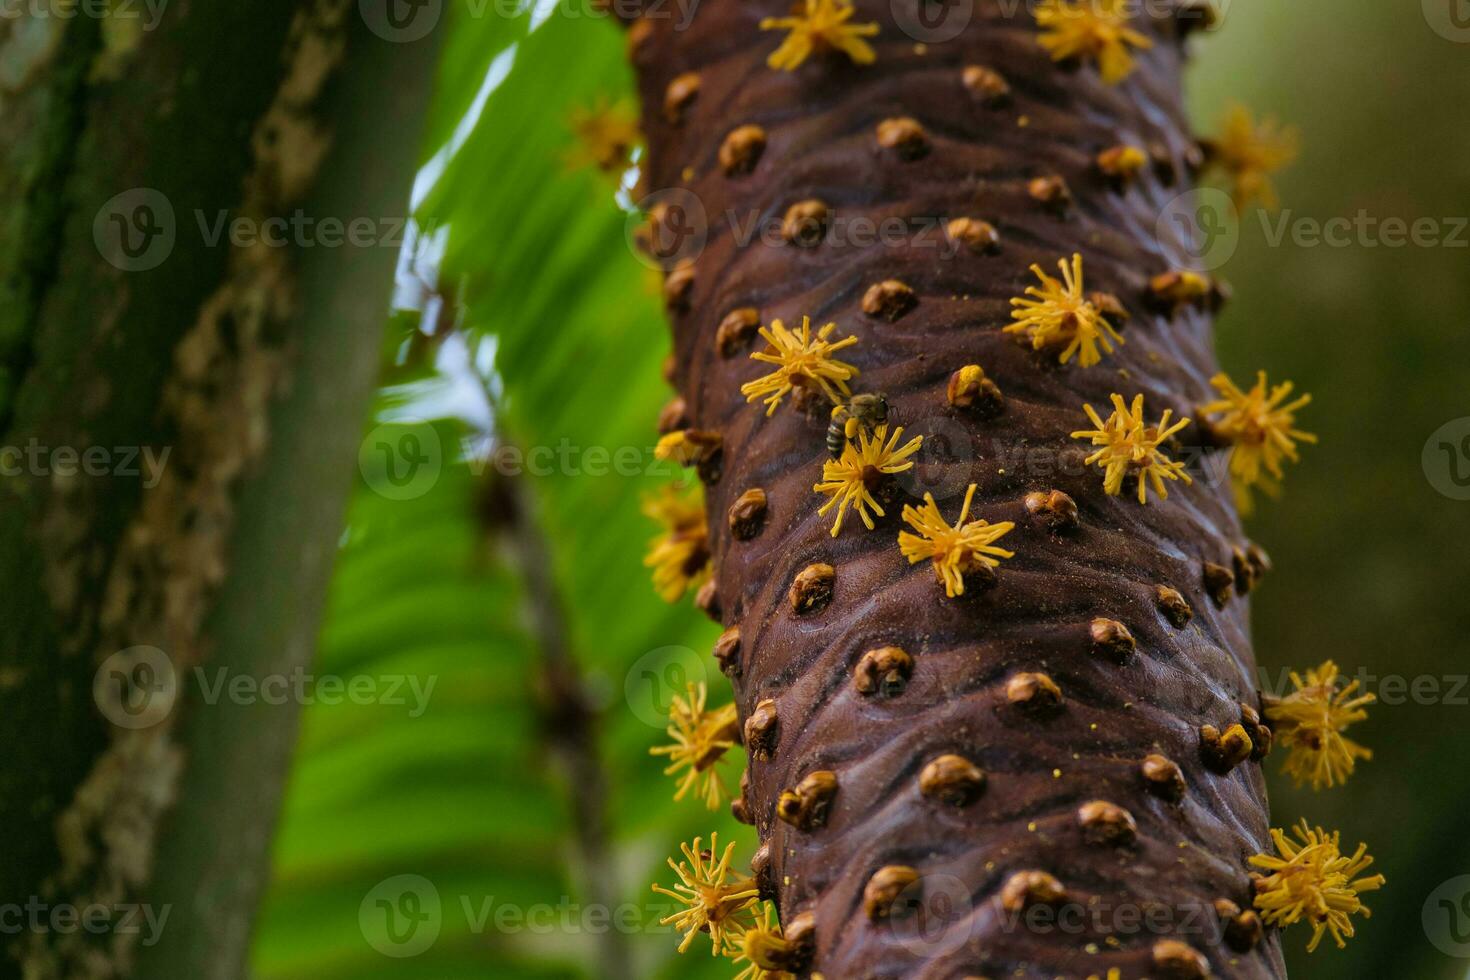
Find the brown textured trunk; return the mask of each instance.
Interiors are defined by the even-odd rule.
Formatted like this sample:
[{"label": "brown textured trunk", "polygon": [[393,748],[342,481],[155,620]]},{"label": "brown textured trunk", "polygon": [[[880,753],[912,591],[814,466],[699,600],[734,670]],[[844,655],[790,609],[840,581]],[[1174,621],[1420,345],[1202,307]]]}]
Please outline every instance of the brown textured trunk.
[{"label": "brown textured trunk", "polygon": [[[1028,12],[977,4],[971,24],[954,39],[919,46],[894,20],[920,0],[859,4],[856,20],[881,24],[873,66],[820,52],[792,74],[764,64],[780,36],[757,29],[761,17],[786,15],[785,0],[701,6],[686,31],[651,12],[632,28],[648,138],[647,187],[691,191],[708,217],[708,244],[695,259],[687,295],[674,288],[675,386],[688,403],[689,425],[723,436],[722,473],[706,468],[719,609],[744,640],[730,665],[743,720],[769,698],[777,718],[768,759],[753,753],[745,804],[765,847],[756,867],[788,926],[805,911],[815,918],[815,970],[828,978],[1014,976],[1195,975],[1173,940],[1190,945],[1219,977],[1282,977],[1280,946],[1271,936],[1242,952],[1226,941],[1216,902],[1251,906],[1246,856],[1268,848],[1265,788],[1259,764],[1209,765],[1199,728],[1227,729],[1258,703],[1245,600],[1205,571],[1249,547],[1225,484],[1198,478],[1162,500],[1104,496],[1100,471],[1080,466],[1084,402],[1103,408],[1112,392],[1145,394],[1151,421],[1165,408],[1193,418],[1215,371],[1209,312],[1191,306],[1163,313],[1146,302],[1151,276],[1190,265],[1183,242],[1154,235],[1164,204],[1187,187],[1196,154],[1180,101],[1181,31],[1169,18],[1136,23],[1155,43],[1122,85],[1104,86],[1093,67],[1070,71],[1047,58]],[[728,313],[744,306],[798,326],[804,314],[861,339],[841,356],[862,368],[854,390],[886,393],[895,423],[926,437],[920,468],[900,482],[910,502],[930,489],[951,521],[970,482],[980,485],[972,515],[1018,525],[1002,543],[1016,552],[992,584],[946,600],[928,564],[910,566],[896,546],[901,499],[870,533],[851,514],[838,538],[816,513],[827,412],[785,405],[770,419],[738,389],[761,372],[744,345],[722,355],[715,333]],[[1084,256],[1088,289],[1114,293],[1130,311],[1125,346],[1095,367],[1063,366],[1003,333],[1011,298],[1075,250]],[[778,224],[791,204],[815,197],[830,205],[834,227],[860,219],[914,219],[931,230],[897,243],[854,244],[835,235],[812,249],[739,236],[755,217]],[[805,831],[776,817],[777,798],[816,769],[835,772],[838,787],[825,825]],[[984,790],[965,806],[946,805],[921,793],[920,770],[945,753],[968,758],[986,774]],[[950,407],[945,388],[953,371],[977,362],[1004,393],[1005,410],[991,418]],[[898,646],[913,658],[907,688],[887,696],[859,692],[853,675],[867,650]],[[875,921],[865,912],[865,889],[889,865],[917,868],[912,913]],[[1150,149],[1153,164],[1122,192],[1096,171],[1095,155],[1123,142]],[[727,177],[718,160],[726,135],[744,124],[763,127],[768,141],[752,173]],[[835,567],[831,603],[799,615],[787,599],[792,580],[814,562]],[[769,496],[767,523],[751,541],[732,538],[726,514],[741,493],[758,486]],[[878,123],[911,116],[928,132],[929,152],[914,160],[879,146]],[[887,279],[908,284],[918,304],[893,321],[863,312],[864,292]],[[1001,246],[990,254],[948,245],[943,222],[968,216],[994,224]],[[1013,90],[1003,105],[976,95],[963,81],[970,65],[996,70]],[[1028,674],[1047,674],[1062,694],[1055,710],[1033,712],[1020,703]],[[1076,525],[1027,508],[1027,494],[1057,489],[1076,501]],[[1177,762],[1186,788],[1178,801],[1144,773],[1153,754]],[[1073,198],[1063,210],[1042,205],[1027,182],[1060,175]],[[1137,642],[1133,653],[1094,642],[1094,619],[1119,621]],[[1022,871],[1048,872],[1066,889],[1062,901],[1024,895]],[[665,111],[671,81],[697,74],[698,94],[676,114]],[[1122,817],[1094,800],[1124,808],[1138,825],[1133,843],[1101,840]],[[1193,612],[1187,625],[1159,599],[1160,586],[1177,590]]]}]

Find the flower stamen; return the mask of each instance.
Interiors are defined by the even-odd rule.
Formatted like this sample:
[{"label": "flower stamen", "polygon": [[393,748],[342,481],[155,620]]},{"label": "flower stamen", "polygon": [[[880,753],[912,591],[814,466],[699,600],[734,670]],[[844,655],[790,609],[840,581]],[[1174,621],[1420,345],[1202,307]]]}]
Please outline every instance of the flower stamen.
[{"label": "flower stamen", "polygon": [[659,921],[663,925],[672,925],[685,935],[677,950],[685,952],[700,932],[708,934],[712,943],[712,955],[718,956],[727,941],[727,930],[735,931],[752,915],[751,908],[758,900],[758,889],[751,877],[740,875],[730,877],[730,864],[737,844],[731,842],[720,855],[716,834],[711,834],[708,851],[701,849],[702,838],[697,837],[689,844],[680,845],[685,861],[676,863],[671,857],[667,862],[680,880],[671,890],[655,883],[652,891],[672,898],[686,907]]},{"label": "flower stamen", "polygon": [[1341,686],[1339,668],[1330,659],[1316,668],[1307,670],[1305,680],[1295,670],[1289,674],[1295,691],[1283,698],[1266,699],[1265,713],[1277,740],[1289,752],[1284,769],[1299,786],[1309,783],[1313,789],[1330,788],[1342,783],[1353,773],[1357,759],[1372,759],[1372,751],[1342,735],[1349,726],[1367,718],[1365,707],[1377,699],[1372,693],[1356,694],[1361,684],[1355,679]]},{"label": "flower stamen", "polygon": [[1211,423],[1216,434],[1231,444],[1229,468],[1242,510],[1248,512],[1252,509],[1251,488],[1259,487],[1273,496],[1279,491],[1279,481],[1283,475],[1283,461],[1298,462],[1297,442],[1317,443],[1316,435],[1295,428],[1296,412],[1312,402],[1309,394],[1287,402],[1295,386],[1288,381],[1268,387],[1266,371],[1259,371],[1257,383],[1248,391],[1243,391],[1223,372],[1210,380],[1223,397],[1200,407],[1200,412],[1218,415]]},{"label": "flower stamen", "polygon": [[876,52],[863,38],[875,36],[879,31],[878,23],[853,24],[847,23],[856,13],[852,0],[802,0],[788,17],[761,19],[760,30],[786,30],[788,35],[768,59],[768,66],[774,70],[795,71],[815,51],[823,49],[844,52],[854,63],[866,65],[876,60]]},{"label": "flower stamen", "polygon": [[1042,0],[1035,13],[1038,26],[1043,32],[1038,41],[1056,62],[1089,58],[1095,61],[1102,79],[1106,84],[1115,84],[1130,74],[1135,66],[1129,48],[1146,49],[1152,47],[1151,39],[1128,25],[1130,20],[1126,0]]},{"label": "flower stamen", "polygon": [[858,343],[858,337],[848,336],[835,342],[826,340],[836,328],[836,323],[828,323],[812,334],[809,317],[803,317],[803,326],[793,333],[778,319],[758,331],[767,342],[767,347],[750,355],[752,359],[775,365],[776,370],[743,385],[740,392],[751,402],[764,398],[768,416],[773,414],[785,396],[798,387],[817,387],[836,405],[851,393],[847,382],[859,374],[857,367],[832,357],[836,352]]},{"label": "flower stamen", "polygon": [[1378,889],[1386,882],[1383,876],[1357,877],[1374,862],[1361,842],[1350,858],[1340,852],[1340,835],[1309,827],[1304,819],[1294,830],[1297,839],[1293,842],[1280,828],[1270,831],[1279,856],[1259,854],[1250,858],[1250,864],[1269,873],[1255,875],[1255,905],[1265,924],[1283,927],[1304,920],[1314,927],[1307,949],[1314,952],[1324,935],[1330,933],[1340,949],[1355,933],[1350,917],[1354,914],[1371,915],[1359,898],[1361,893]]},{"label": "flower stamen", "polygon": [[1161,498],[1168,498],[1164,480],[1183,480],[1187,485],[1193,482],[1183,462],[1173,461],[1158,447],[1174,434],[1191,423],[1187,418],[1171,423],[1172,409],[1165,410],[1156,426],[1148,426],[1143,419],[1144,395],[1136,395],[1131,406],[1126,405],[1122,396],[1116,392],[1110,397],[1115,410],[1106,420],[1102,419],[1089,403],[1083,407],[1096,429],[1072,431],[1071,438],[1087,438],[1099,449],[1084,460],[1086,465],[1097,465],[1104,470],[1104,490],[1109,495],[1120,495],[1125,476],[1136,474],[1139,504],[1147,504],[1147,490],[1150,483]]},{"label": "flower stamen", "polygon": [[669,756],[670,764],[664,771],[666,775],[676,775],[683,769],[674,797],[679,802],[702,781],[701,795],[708,810],[716,810],[729,794],[716,767],[736,743],[739,730],[736,707],[733,703],[714,710],[707,709],[707,685],[690,682],[685,696],[674,695],[671,702],[667,733],[674,743],[649,749],[651,755]]},{"label": "flower stamen", "polygon": [[871,531],[875,525],[868,508],[880,518],[886,514],[873,493],[884,476],[910,470],[915,464],[911,457],[921,446],[924,437],[918,435],[899,448],[898,443],[904,429],[898,426],[890,437],[887,424],[879,424],[870,432],[859,426],[857,443],[847,440],[839,459],[825,461],[823,465],[823,480],[812,487],[815,492],[830,495],[830,499],[819,508],[818,515],[825,515],[836,505],[837,516],[831,530],[832,537],[838,536],[849,505],[854,508],[866,527]]},{"label": "flower stamen", "polygon": [[1064,346],[1058,360],[1065,365],[1075,354],[1083,368],[1100,362],[1103,353],[1110,353],[1125,341],[1103,310],[1122,310],[1116,299],[1106,294],[1084,295],[1082,260],[1080,254],[1074,253],[1070,264],[1064,259],[1057,261],[1063,279],[1052,278],[1034,263],[1030,268],[1042,285],[1026,287],[1025,294],[1033,298],[1017,297],[1011,299],[1015,321],[1004,328],[1004,332],[1024,334],[1030,339],[1033,349],[1038,350],[1053,346]]},{"label": "flower stamen", "polygon": [[901,518],[920,533],[900,532],[898,538],[899,548],[912,565],[928,558],[933,561],[937,579],[944,585],[948,598],[964,594],[966,574],[992,570],[1000,565],[999,559],[1014,558],[1014,553],[993,544],[1015,527],[1013,522],[990,523],[982,519],[966,521],[977,486],[972,483],[968,488],[959,518],[952,527],[945,521],[931,494],[925,493],[923,508],[905,505]]},{"label": "flower stamen", "polygon": [[643,564],[653,570],[653,583],[658,594],[665,602],[676,602],[690,589],[696,588],[709,577],[711,556],[704,503],[701,494],[680,495],[672,485],[666,485],[658,496],[645,497],[642,509],[644,514],[662,525],[664,532],[651,539]]}]

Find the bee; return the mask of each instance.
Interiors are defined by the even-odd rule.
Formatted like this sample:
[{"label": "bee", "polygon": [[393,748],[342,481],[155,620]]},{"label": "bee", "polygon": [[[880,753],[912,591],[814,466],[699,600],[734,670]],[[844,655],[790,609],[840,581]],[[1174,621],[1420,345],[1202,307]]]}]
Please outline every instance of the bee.
[{"label": "bee", "polygon": [[857,436],[860,429],[870,433],[876,426],[887,422],[888,404],[883,394],[865,394],[854,395],[847,404],[838,404],[833,410],[826,438],[828,451],[833,459],[840,457],[847,442]]}]

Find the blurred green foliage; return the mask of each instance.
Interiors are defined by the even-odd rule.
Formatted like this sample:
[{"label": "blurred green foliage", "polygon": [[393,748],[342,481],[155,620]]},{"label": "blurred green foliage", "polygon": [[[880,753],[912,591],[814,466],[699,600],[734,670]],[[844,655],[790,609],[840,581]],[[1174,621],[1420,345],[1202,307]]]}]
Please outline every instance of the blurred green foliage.
[{"label": "blurred green foliage", "polygon": [[[688,607],[660,604],[639,561],[653,528],[638,514],[639,498],[667,477],[652,460],[653,422],[668,393],[658,370],[669,343],[653,277],[626,244],[626,214],[612,178],[566,167],[572,110],[633,93],[620,30],[606,19],[550,11],[503,18],[491,6],[456,6],[427,151],[446,163],[416,216],[445,238],[439,282],[459,290],[464,327],[481,382],[492,400],[485,412],[437,411],[443,470],[427,494],[400,502],[375,493],[370,464],[353,500],[320,653],[320,673],[435,676],[436,689],[422,718],[386,704],[308,709],[253,966],[262,980],[302,977],[602,977],[596,920],[568,928],[495,927],[495,908],[577,909],[582,887],[566,785],[547,753],[537,676],[541,645],[528,627],[522,583],[475,514],[487,468],[458,450],[485,442],[555,448],[561,459],[546,475],[523,475],[564,606],[574,655],[599,713],[595,751],[606,770],[615,885],[640,925],[622,932],[639,976],[729,977],[729,968],[704,954],[674,957],[674,936],[651,924],[663,904],[647,888],[679,841],[716,828],[753,849],[754,832],[671,799],[671,785],[646,750],[662,739],[651,712],[688,678],[708,677],[717,702],[729,695],[707,652],[718,630]],[[1279,183],[1284,210],[1264,224],[1258,211],[1241,216],[1239,248],[1222,270],[1237,295],[1220,324],[1221,357],[1238,381],[1264,367],[1316,396],[1302,422],[1322,437],[1290,475],[1282,501],[1263,500],[1250,528],[1277,566],[1253,600],[1258,655],[1266,676],[1333,657],[1348,671],[1449,678],[1470,664],[1470,563],[1463,558],[1470,505],[1440,495],[1421,468],[1420,449],[1436,427],[1470,413],[1470,279],[1461,247],[1309,246],[1273,239],[1275,224],[1357,216],[1441,219],[1444,235],[1470,204],[1469,134],[1463,112],[1470,61],[1409,6],[1334,7],[1228,5],[1222,29],[1199,43],[1190,93],[1202,133],[1234,99],[1301,127],[1303,156]],[[1304,935],[1286,937],[1294,978],[1459,977],[1465,968],[1428,942],[1420,908],[1439,882],[1470,871],[1470,784],[1461,776],[1469,705],[1442,703],[1379,705],[1360,734],[1377,752],[1347,787],[1316,794],[1294,790],[1269,761],[1277,825],[1305,817],[1369,842],[1389,883],[1349,950],[1303,955]],[[422,955],[394,959],[373,949],[372,889],[403,873],[431,880],[442,902],[442,935]],[[400,362],[415,320],[395,317],[379,415],[411,415],[434,369]],[[636,447],[642,475],[596,474],[620,447]]]},{"label": "blurred green foliage", "polygon": [[[458,145],[416,216],[424,227],[446,235],[438,282],[459,294],[463,329],[475,351],[494,350],[493,366],[480,359],[478,377],[491,392],[495,443],[553,451],[523,474],[565,607],[573,651],[599,715],[595,751],[610,775],[606,807],[621,916],[637,925],[621,932],[640,977],[729,974],[706,954],[676,962],[675,936],[655,923],[668,904],[648,888],[680,841],[714,829],[744,836],[743,857],[753,850],[753,832],[691,803],[673,804],[671,783],[647,749],[666,740],[658,720],[686,679],[708,678],[716,703],[731,696],[708,651],[719,630],[688,604],[667,607],[654,596],[640,559],[656,528],[639,513],[640,500],[673,474],[652,458],[653,420],[670,392],[659,371],[670,344],[653,277],[628,248],[614,178],[566,166],[571,114],[609,93],[632,93],[620,28],[602,17],[590,19],[470,16],[466,4],[452,27],[427,153]],[[430,491],[406,502],[382,497],[363,479],[353,501],[322,642],[319,673],[436,676],[438,685],[422,718],[388,706],[309,707],[277,848],[275,882],[264,913],[253,967],[262,980],[296,977],[600,977],[598,911],[583,909],[566,785],[547,751],[538,675],[542,652],[527,626],[521,583],[476,517],[475,497],[494,468],[459,452],[488,435],[474,412],[449,411],[436,425],[445,463]],[[405,873],[427,879],[438,893],[443,931],[429,949],[413,957],[386,957],[371,945],[382,916],[361,904],[381,882]],[[416,322],[399,316],[392,325],[380,417],[411,416],[433,370],[398,364]],[[494,917],[502,909],[522,909],[530,918],[497,929]],[[464,140],[454,133],[478,107],[478,123]]]}]

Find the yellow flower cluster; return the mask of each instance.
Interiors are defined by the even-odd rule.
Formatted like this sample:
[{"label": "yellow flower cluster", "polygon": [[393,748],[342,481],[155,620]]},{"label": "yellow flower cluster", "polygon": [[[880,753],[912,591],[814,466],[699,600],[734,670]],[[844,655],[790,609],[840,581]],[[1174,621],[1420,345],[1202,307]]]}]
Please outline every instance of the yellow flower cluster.
[{"label": "yellow flower cluster", "polygon": [[736,743],[739,733],[737,711],[733,703],[714,710],[707,709],[707,686],[702,682],[697,684],[690,682],[685,696],[675,695],[672,699],[667,732],[673,743],[650,749],[650,754],[668,756],[671,762],[665,770],[666,776],[682,773],[674,798],[680,801],[702,781],[701,794],[708,809],[715,810],[728,795],[716,766]]},{"label": "yellow flower cluster", "polygon": [[919,533],[900,532],[898,540],[902,553],[912,565],[926,559],[932,560],[936,574],[950,598],[962,595],[965,589],[964,575],[983,569],[998,567],[999,560],[1014,557],[1014,553],[997,546],[993,543],[1014,529],[1014,522],[990,523],[984,519],[966,520],[978,486],[972,483],[968,488],[958,520],[951,526],[944,519],[931,494],[925,494],[923,507],[905,506],[901,517]]},{"label": "yellow flower cluster", "polygon": [[1257,854],[1249,863],[1267,873],[1255,876],[1255,905],[1266,925],[1282,927],[1306,920],[1314,930],[1307,951],[1314,951],[1325,934],[1330,933],[1340,949],[1355,932],[1350,916],[1359,913],[1367,917],[1371,911],[1360,900],[1361,893],[1378,889],[1386,882],[1382,875],[1359,877],[1373,862],[1361,842],[1351,858],[1340,853],[1340,834],[1310,828],[1304,819],[1295,829],[1295,841],[1278,828],[1271,831],[1278,855]]},{"label": "yellow flower cluster", "polygon": [[1241,209],[1258,200],[1266,210],[1274,210],[1278,204],[1277,195],[1269,176],[1291,163],[1298,153],[1298,135],[1294,129],[1280,126],[1274,119],[1267,117],[1257,124],[1247,109],[1237,104],[1230,107],[1222,125],[1220,136],[1206,143],[1211,168],[1222,173],[1230,183],[1233,202]]},{"label": "yellow flower cluster", "polygon": [[1129,26],[1128,0],[1042,0],[1036,11],[1036,21],[1042,32],[1039,42],[1056,62],[1074,59],[1090,59],[1096,62],[1101,77],[1107,84],[1115,84],[1128,76],[1134,68],[1134,60],[1129,48],[1146,49],[1152,47],[1152,40]]},{"label": "yellow flower cluster", "polygon": [[643,564],[653,570],[653,584],[659,596],[667,602],[676,602],[690,589],[698,587],[710,574],[710,551],[704,503],[698,491],[690,495],[682,495],[672,486],[665,486],[659,495],[646,498],[643,505],[644,514],[659,523],[664,531],[652,539]]},{"label": "yellow flower cluster", "polygon": [[1025,291],[1030,298],[1018,297],[1011,300],[1014,322],[1004,328],[1005,332],[1025,334],[1036,350],[1057,346],[1063,347],[1058,360],[1065,365],[1075,354],[1083,368],[1099,362],[1103,353],[1113,353],[1114,343],[1121,344],[1125,341],[1097,304],[1083,294],[1082,256],[1075,252],[1069,265],[1065,259],[1057,262],[1063,279],[1052,278],[1033,263],[1031,270],[1041,282],[1040,286],[1029,286]]},{"label": "yellow flower cluster", "polygon": [[1307,672],[1305,679],[1293,670],[1290,675],[1295,691],[1284,698],[1268,699],[1265,708],[1266,719],[1272,723],[1276,739],[1288,752],[1285,770],[1300,785],[1310,783],[1313,789],[1330,788],[1343,782],[1352,774],[1358,759],[1371,759],[1372,751],[1342,735],[1349,726],[1367,718],[1365,706],[1377,700],[1372,693],[1355,694],[1360,685],[1357,679],[1341,686],[1337,664],[1330,660]]},{"label": "yellow flower cluster", "polygon": [[880,424],[870,433],[860,427],[856,445],[850,440],[846,442],[839,459],[823,462],[823,480],[814,486],[814,491],[828,495],[832,498],[820,507],[818,513],[825,516],[835,505],[839,511],[830,533],[834,537],[838,535],[849,506],[853,507],[869,530],[875,527],[869,508],[878,516],[884,516],[884,511],[873,494],[877,482],[884,477],[911,469],[915,464],[910,457],[917,452],[923,441],[921,436],[916,436],[900,447],[898,443],[903,433],[902,427],[896,428],[890,437],[887,424]]},{"label": "yellow flower cluster", "polygon": [[803,326],[793,333],[778,319],[759,329],[760,336],[767,341],[768,348],[751,354],[752,359],[774,365],[776,370],[741,386],[741,393],[751,402],[764,398],[768,416],[774,413],[784,397],[798,387],[816,386],[836,405],[851,393],[847,382],[859,373],[857,367],[832,357],[837,352],[858,343],[858,338],[851,335],[833,343],[827,339],[837,327],[835,323],[827,323],[812,336],[810,317],[803,317]]},{"label": "yellow flower cluster", "polygon": [[1279,482],[1283,475],[1282,461],[1298,462],[1297,442],[1316,443],[1316,435],[1295,428],[1296,412],[1311,402],[1311,395],[1303,395],[1287,402],[1295,386],[1289,381],[1268,388],[1266,371],[1259,371],[1256,385],[1248,391],[1242,390],[1223,372],[1210,380],[1222,397],[1201,407],[1203,413],[1217,416],[1211,423],[1216,434],[1230,443],[1230,472],[1243,512],[1252,510],[1251,488],[1258,487],[1274,496],[1279,490]]},{"label": "yellow flower cluster", "polygon": [[758,900],[758,889],[750,877],[742,875],[731,876],[730,865],[737,845],[732,841],[721,854],[718,848],[718,834],[711,834],[708,851],[701,847],[702,839],[697,837],[689,844],[680,845],[685,860],[677,863],[671,857],[667,863],[679,879],[672,889],[654,883],[653,891],[673,899],[684,907],[659,922],[663,925],[672,925],[684,935],[678,951],[684,953],[700,933],[708,934],[712,943],[712,955],[719,955],[727,945],[727,932],[749,917],[749,910]]},{"label": "yellow flower cluster", "polygon": [[865,38],[875,36],[879,30],[877,23],[849,24],[856,11],[851,0],[802,0],[801,6],[789,17],[765,18],[759,23],[762,30],[784,30],[789,34],[768,60],[768,66],[775,70],[794,71],[815,51],[824,49],[843,52],[856,64],[871,64],[877,56]]},{"label": "yellow flower cluster", "polygon": [[1144,395],[1136,395],[1131,405],[1127,405],[1120,394],[1111,395],[1114,412],[1104,421],[1089,403],[1084,408],[1095,429],[1073,431],[1072,438],[1088,438],[1098,449],[1084,460],[1087,465],[1095,464],[1104,470],[1104,490],[1109,495],[1120,495],[1125,477],[1131,474],[1137,476],[1139,504],[1147,504],[1147,490],[1150,483],[1161,498],[1168,498],[1164,480],[1183,480],[1187,485],[1193,482],[1182,462],[1171,460],[1159,447],[1172,435],[1191,423],[1189,419],[1182,419],[1171,424],[1172,410],[1166,410],[1156,425],[1148,426],[1143,417]]}]

